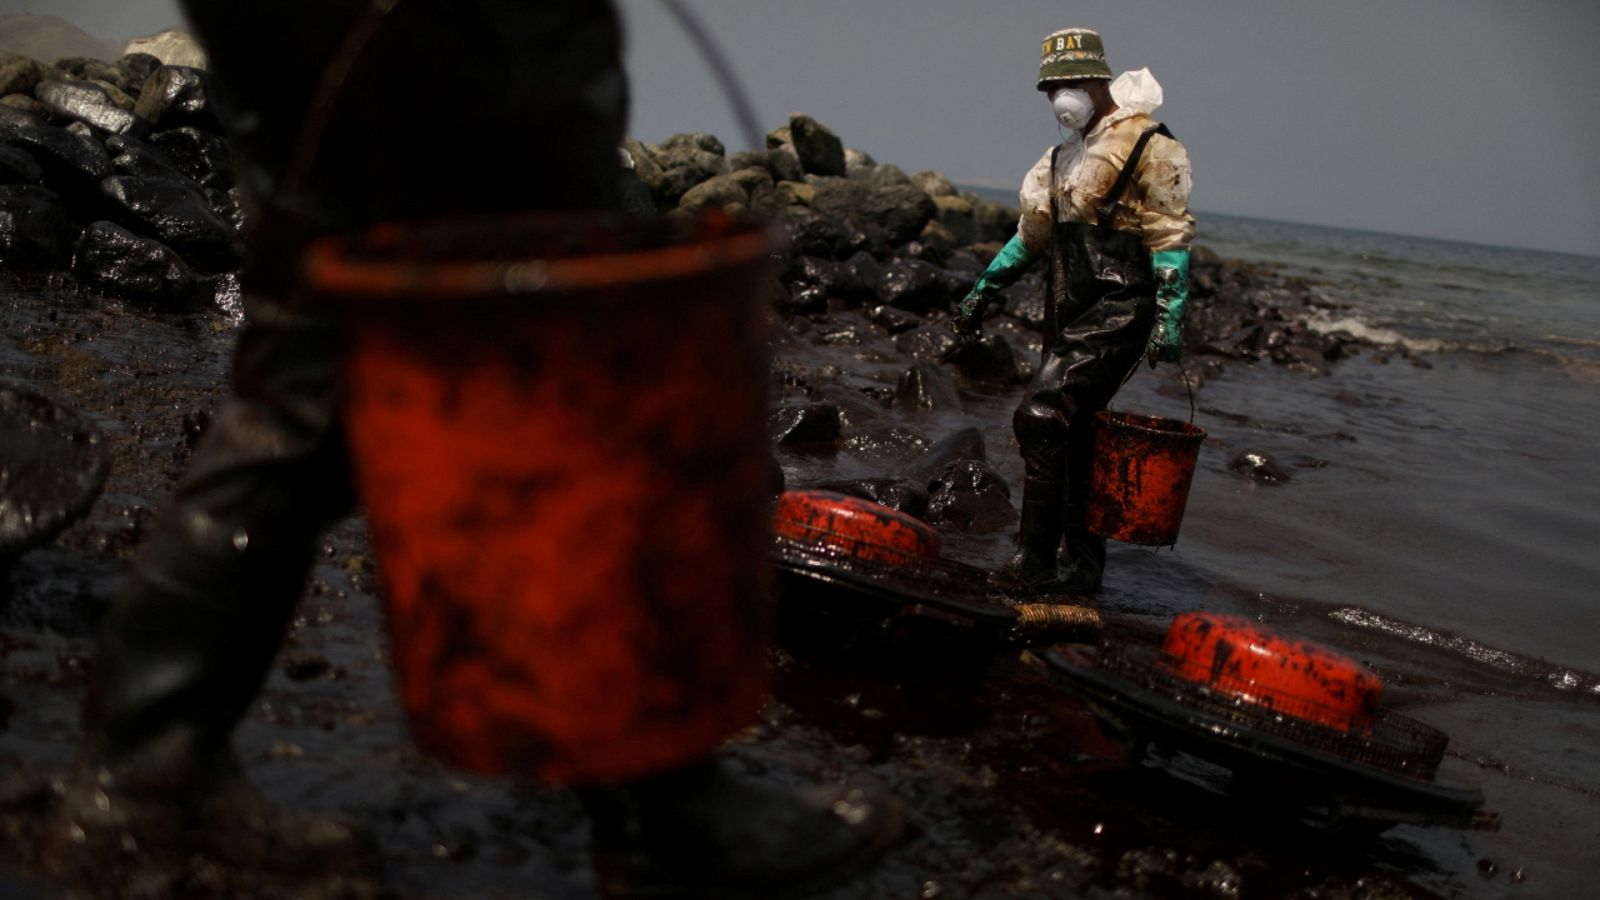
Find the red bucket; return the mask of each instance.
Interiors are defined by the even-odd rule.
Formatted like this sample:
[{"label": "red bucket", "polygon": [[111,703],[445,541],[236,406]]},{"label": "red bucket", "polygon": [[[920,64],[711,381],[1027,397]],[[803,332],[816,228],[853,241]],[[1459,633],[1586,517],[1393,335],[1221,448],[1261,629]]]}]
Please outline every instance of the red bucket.
[{"label": "red bucket", "polygon": [[369,513],[394,645],[401,692],[417,743],[449,762],[472,771],[568,781],[624,779],[701,758],[753,718],[764,696],[770,618],[763,581],[769,539],[765,393],[768,381],[760,287],[775,240],[769,231],[727,222],[636,223],[575,213],[384,227],[360,237],[322,241],[307,256],[310,288],[332,300],[349,322],[345,416],[359,490]]},{"label": "red bucket", "polygon": [[1207,435],[1200,427],[1174,419],[1123,412],[1100,411],[1096,415],[1095,455],[1086,514],[1088,530],[1103,537],[1143,545],[1170,545],[1176,542],[1201,444]]},{"label": "red bucket", "polygon": [[1353,658],[1325,646],[1276,634],[1241,616],[1192,612],[1178,615],[1170,626],[1162,650],[1164,664],[1175,674],[1261,710],[1323,725],[1345,732],[1370,733],[1382,690],[1381,680]]},{"label": "red bucket", "polygon": [[902,566],[939,559],[941,552],[941,539],[932,527],[912,516],[868,500],[830,491],[787,491],[780,497],[774,511],[774,530],[777,535],[814,548],[840,553],[853,558]]}]

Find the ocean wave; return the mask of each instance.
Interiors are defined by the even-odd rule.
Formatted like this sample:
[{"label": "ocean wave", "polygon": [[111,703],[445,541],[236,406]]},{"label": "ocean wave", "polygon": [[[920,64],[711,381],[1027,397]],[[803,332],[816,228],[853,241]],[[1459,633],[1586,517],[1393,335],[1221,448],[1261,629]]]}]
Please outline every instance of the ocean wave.
[{"label": "ocean wave", "polygon": [[1374,611],[1357,607],[1342,607],[1329,612],[1328,618],[1349,626],[1375,632],[1448,652],[1499,671],[1519,676],[1564,694],[1600,699],[1600,676],[1572,668],[1557,666],[1543,660],[1523,656],[1440,630],[1388,617]]},{"label": "ocean wave", "polygon": [[[1589,384],[1600,383],[1600,359],[1576,356],[1550,349],[1534,349],[1534,353],[1551,361],[1557,371],[1576,381]],[[1595,346],[1595,342],[1567,340],[1562,342],[1582,347]]]},{"label": "ocean wave", "polygon": [[1489,354],[1501,354],[1517,348],[1512,341],[1483,339],[1471,340],[1430,337],[1411,337],[1387,327],[1372,325],[1356,317],[1347,315],[1338,317],[1322,312],[1307,318],[1307,327],[1321,334],[1346,333],[1363,342],[1383,346],[1398,346],[1415,353],[1438,353],[1462,351]]}]

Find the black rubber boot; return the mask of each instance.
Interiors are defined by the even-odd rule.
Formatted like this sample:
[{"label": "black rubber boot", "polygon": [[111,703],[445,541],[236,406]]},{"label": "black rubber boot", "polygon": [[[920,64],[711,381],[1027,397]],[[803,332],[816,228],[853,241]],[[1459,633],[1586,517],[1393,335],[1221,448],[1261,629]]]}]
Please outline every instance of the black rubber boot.
[{"label": "black rubber boot", "polygon": [[1106,539],[1090,532],[1086,524],[1093,465],[1094,421],[1091,414],[1076,417],[1065,444],[1067,459],[1064,498],[1064,521],[1062,549],[1062,583],[1067,594],[1087,595],[1100,593],[1106,558]]},{"label": "black rubber boot", "polygon": [[1051,499],[1036,499],[1033,495],[1040,492],[1031,479],[1025,482],[1025,493],[1021,516],[1021,528],[1017,539],[1018,551],[991,576],[991,583],[1005,593],[1016,596],[1030,596],[1064,592],[1057,570],[1057,551],[1061,538],[1062,511],[1058,501]]},{"label": "black rubber boot", "polygon": [[346,821],[276,809],[249,784],[231,753],[232,734],[267,676],[310,569],[316,537],[352,504],[334,397],[338,382],[338,332],[288,310],[277,296],[249,294],[252,319],[242,333],[235,361],[235,394],[215,414],[172,501],[159,516],[103,623],[84,711],[84,747],[78,766],[61,790],[50,842],[62,878],[104,854],[130,865],[154,864],[184,871],[191,859],[221,864],[230,871],[267,871],[286,879],[372,872],[377,868],[371,840]]},{"label": "black rubber boot", "polygon": [[1025,469],[1020,527],[1017,538],[1018,552],[991,576],[991,583],[1006,594],[1025,597],[1064,592],[1057,571],[1057,556],[1065,528],[1064,489],[1065,452],[1059,445],[1023,447]]},{"label": "black rubber boot", "polygon": [[1097,594],[1101,591],[1106,555],[1106,543],[1104,539],[1083,530],[1074,533],[1069,532],[1063,545],[1064,555],[1064,572],[1060,578],[1065,593],[1079,595]]},{"label": "black rubber boot", "polygon": [[285,810],[266,800],[232,763],[231,757],[222,757],[204,771],[193,767],[165,772],[114,772],[107,768],[78,768],[57,790],[56,806],[40,842],[40,867],[52,877],[70,883],[97,884],[147,882],[151,879],[215,882],[216,895],[260,891],[265,895],[314,894],[331,883],[339,886],[339,896],[377,896],[383,892],[383,863],[376,840],[355,822],[336,815]]},{"label": "black rubber boot", "polygon": [[903,835],[903,812],[897,801],[850,788],[817,788],[795,791],[764,785],[732,775],[721,762],[713,760],[629,784],[580,792],[594,822],[594,865],[601,895],[612,900],[639,898],[697,900],[772,900],[803,897],[839,883],[884,854]]}]

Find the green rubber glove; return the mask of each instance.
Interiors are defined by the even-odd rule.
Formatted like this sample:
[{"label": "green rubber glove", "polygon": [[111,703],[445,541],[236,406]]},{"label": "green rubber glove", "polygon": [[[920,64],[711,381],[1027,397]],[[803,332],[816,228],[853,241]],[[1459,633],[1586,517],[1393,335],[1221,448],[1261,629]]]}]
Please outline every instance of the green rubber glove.
[{"label": "green rubber glove", "polygon": [[1155,251],[1152,255],[1152,268],[1156,289],[1158,317],[1149,339],[1147,354],[1151,362],[1177,362],[1182,356],[1182,319],[1188,296],[1190,251],[1185,249]]},{"label": "green rubber glove", "polygon": [[975,335],[979,333],[984,312],[1002,290],[1014,283],[1026,270],[1036,256],[1026,248],[1019,234],[1012,237],[995,257],[967,295],[958,305],[951,323],[958,334]]}]

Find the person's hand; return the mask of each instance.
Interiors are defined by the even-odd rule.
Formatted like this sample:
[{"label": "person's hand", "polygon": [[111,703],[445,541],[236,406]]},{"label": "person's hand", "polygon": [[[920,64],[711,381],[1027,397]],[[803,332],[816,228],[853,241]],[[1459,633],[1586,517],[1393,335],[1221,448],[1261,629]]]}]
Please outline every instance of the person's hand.
[{"label": "person's hand", "polygon": [[1026,247],[1020,235],[1013,235],[997,254],[964,299],[958,303],[951,320],[953,329],[962,337],[977,337],[981,332],[982,319],[986,309],[1006,287],[1014,283],[1032,262],[1034,256]]},{"label": "person's hand", "polygon": [[975,287],[957,306],[951,320],[953,330],[960,336],[970,338],[980,336],[984,311],[988,304],[988,299],[980,288]]},{"label": "person's hand", "polygon": [[1182,321],[1188,295],[1189,250],[1158,250],[1152,254],[1152,267],[1158,307],[1157,320],[1151,332],[1146,351],[1152,366],[1157,362],[1179,362],[1182,354]]},{"label": "person's hand", "polygon": [[1175,363],[1181,359],[1182,349],[1181,323],[1168,315],[1164,308],[1158,315],[1158,320],[1150,335],[1145,354],[1153,366],[1157,362]]}]

